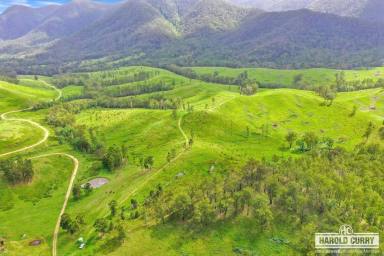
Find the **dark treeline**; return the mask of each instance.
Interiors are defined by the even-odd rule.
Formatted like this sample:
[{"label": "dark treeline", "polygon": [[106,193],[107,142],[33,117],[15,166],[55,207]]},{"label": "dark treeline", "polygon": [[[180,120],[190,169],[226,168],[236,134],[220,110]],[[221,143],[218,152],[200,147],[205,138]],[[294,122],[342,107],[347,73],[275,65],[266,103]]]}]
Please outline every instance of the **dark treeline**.
[{"label": "dark treeline", "polygon": [[93,128],[88,129],[84,126],[76,124],[75,114],[90,107],[90,103],[84,102],[86,103],[66,103],[52,107],[47,117],[47,121],[50,125],[54,126],[56,135],[60,143],[66,142],[73,146],[74,149],[81,152],[95,154],[103,163],[105,168],[110,171],[117,169],[125,165],[127,161],[127,156],[128,154],[127,149],[124,145],[120,147],[115,146],[107,147],[104,142],[100,140]]},{"label": "dark treeline", "polygon": [[216,71],[211,74],[198,74],[192,68],[179,67],[175,65],[168,65],[163,67],[164,68],[179,75],[187,77],[191,79],[196,79],[201,80],[206,82],[223,84],[228,85],[236,85],[240,86],[240,93],[244,95],[252,95],[256,93],[259,87],[272,88],[283,87],[278,85],[265,84],[261,84],[255,80],[248,77],[248,72],[246,71],[242,72],[236,77],[222,76]]},{"label": "dark treeline", "polygon": [[4,70],[0,70],[0,81],[4,81],[9,83],[18,84],[19,82],[18,78],[17,77],[17,73],[15,71],[11,70],[3,69]]},{"label": "dark treeline", "polygon": [[55,127],[55,132],[57,136],[60,143],[68,142],[70,144],[77,150],[82,152],[89,153],[95,151],[98,146],[98,143],[88,139],[87,131],[85,127],[76,124],[75,114],[80,112],[80,111],[88,108],[88,102],[82,103],[68,103],[57,105],[51,108],[47,117],[47,123]]},{"label": "dark treeline", "polygon": [[[221,76],[216,70],[212,73],[208,74],[199,74],[192,69],[185,67],[181,67],[174,65],[168,65],[163,67],[168,70],[175,73],[192,79],[196,79],[208,82],[232,85],[236,85],[243,86],[251,81],[248,77],[247,71],[241,72],[237,77]],[[384,87],[384,79],[381,78],[376,80],[372,79],[368,79],[349,81],[345,80],[345,72],[341,71],[335,75],[335,81],[327,85],[321,85],[331,87],[335,91],[341,92],[352,91],[375,88]],[[297,89],[308,90],[316,90],[318,86],[305,82],[302,74],[297,74],[294,78],[291,85],[287,85],[270,83],[263,83],[259,81],[252,81],[260,87],[265,88],[279,88],[292,87]]]},{"label": "dark treeline", "polygon": [[169,65],[161,67],[179,75],[193,79],[201,80],[207,82],[224,84],[229,85],[238,85],[240,86],[244,84],[249,80],[247,72],[243,72],[236,77],[232,77],[219,75],[220,74],[216,71],[211,74],[199,74],[192,69],[191,68],[181,67],[174,65]]},{"label": "dark treeline", "polygon": [[24,183],[28,183],[32,181],[34,174],[33,166],[32,165],[32,161],[28,159],[16,158],[15,159],[11,159],[0,161],[0,169],[4,174],[5,179],[11,184],[15,185],[16,184]]},{"label": "dark treeline", "polygon": [[[124,146],[120,147],[113,146],[108,148],[98,137],[93,129],[86,129],[86,126],[77,125],[75,119],[74,114],[82,109],[75,104],[66,103],[65,105],[59,105],[52,108],[47,118],[48,123],[56,127],[55,132],[60,143],[68,142],[76,150],[86,153],[94,154],[103,162],[104,166],[107,170],[112,171],[121,167],[127,163],[127,150]],[[82,107],[87,108],[86,103]]]},{"label": "dark treeline", "polygon": [[257,87],[274,89],[275,88],[283,88],[288,86],[281,84],[268,83],[264,83],[255,80],[249,79],[247,71],[241,72],[238,76],[234,77],[219,75],[220,74],[216,71],[212,73],[204,74],[200,74],[196,73],[193,69],[184,67],[180,67],[175,65],[169,65],[161,67],[182,76],[189,77],[187,78],[201,80],[207,82],[223,84],[228,85],[237,85],[241,87],[251,84],[257,85]]},{"label": "dark treeline", "polygon": [[116,108],[135,108],[158,109],[175,109],[179,107],[180,103],[180,99],[168,98],[161,95],[151,95],[150,97],[146,98],[131,97],[125,98],[121,98],[101,97],[92,102],[92,107]]},{"label": "dark treeline", "polygon": [[239,216],[253,219],[260,230],[266,230],[273,229],[274,223],[286,223],[298,233],[301,240],[297,248],[305,253],[313,250],[313,237],[308,235],[320,230],[332,230],[335,226],[348,223],[360,230],[369,230],[373,232],[378,232],[384,229],[384,223],[381,212],[384,207],[383,193],[384,183],[384,164],[384,152],[375,145],[360,145],[352,152],[347,152],[341,148],[334,148],[330,150],[314,150],[309,154],[298,159],[274,157],[269,161],[265,160],[259,161],[251,159],[242,167],[227,171],[222,174],[204,178],[200,183],[194,179],[193,184],[180,183],[177,189],[165,190],[157,188],[152,190],[141,206],[141,215],[160,223],[176,221],[178,223],[182,222],[196,228]]},{"label": "dark treeline", "polygon": [[166,84],[162,81],[160,81],[160,82],[152,84],[142,84],[127,86],[119,86],[112,89],[114,90],[107,91],[107,95],[114,97],[121,97],[137,95],[155,92],[166,91],[168,91],[174,89],[174,85]]},{"label": "dark treeline", "polygon": [[340,72],[335,75],[335,83],[332,85],[337,91],[342,92],[350,91],[367,89],[374,88],[384,87],[384,79],[381,78],[376,81],[372,79],[368,79],[352,81],[346,81],[344,72]]},{"label": "dark treeline", "polygon": [[141,71],[133,73],[132,71],[126,70],[113,70],[109,71],[102,71],[94,73],[68,74],[55,76],[53,82],[58,88],[62,88],[71,85],[85,86],[86,85],[94,87],[105,87],[109,86],[142,81],[148,80],[158,74],[158,71]]}]

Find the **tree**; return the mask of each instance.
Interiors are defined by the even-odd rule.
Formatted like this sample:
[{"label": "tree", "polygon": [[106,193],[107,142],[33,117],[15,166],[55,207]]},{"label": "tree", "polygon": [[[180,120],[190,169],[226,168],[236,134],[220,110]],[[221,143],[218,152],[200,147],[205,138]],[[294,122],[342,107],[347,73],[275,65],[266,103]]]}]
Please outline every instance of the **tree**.
[{"label": "tree", "polygon": [[167,158],[167,162],[170,163],[172,159],[171,153],[169,152],[168,151]]},{"label": "tree", "polygon": [[85,224],[84,215],[80,214],[76,216],[75,221],[80,225],[84,225]]},{"label": "tree", "polygon": [[325,100],[324,104],[327,104],[327,101],[329,106],[331,105],[336,96],[336,92],[333,90],[328,86],[325,86],[324,85],[317,87],[316,92]]},{"label": "tree", "polygon": [[61,217],[60,222],[60,226],[65,230],[67,230],[70,224],[70,223],[72,220],[70,216],[68,214],[64,213]]},{"label": "tree", "polygon": [[240,87],[240,94],[247,95],[252,95],[256,93],[259,87],[258,83],[256,81],[252,81],[248,80],[247,81],[243,83]]},{"label": "tree", "polygon": [[106,168],[111,171],[112,171],[122,166],[124,162],[124,156],[121,148],[114,146],[112,147],[110,147],[107,152],[104,156],[103,159],[103,163]]},{"label": "tree", "polygon": [[81,186],[79,184],[75,184],[72,189],[73,196],[75,200],[76,200],[80,199],[81,195]]},{"label": "tree", "polygon": [[72,219],[69,214],[64,213],[61,217],[60,221],[60,225],[63,229],[67,231],[71,234],[73,234],[77,232],[80,228],[79,224],[77,220],[72,220]]},{"label": "tree", "polygon": [[334,145],[334,141],[333,139],[329,137],[325,137],[324,139],[323,137],[323,143],[324,143],[326,147],[329,151],[332,150],[332,149]]},{"label": "tree", "polygon": [[318,139],[317,135],[313,132],[306,132],[303,137],[304,142],[305,142],[307,147],[308,147],[309,150],[312,150],[318,143]]},{"label": "tree", "polygon": [[374,129],[374,124],[371,122],[369,122],[368,126],[364,134],[364,136],[366,139],[367,141],[369,137],[372,133]]},{"label": "tree", "polygon": [[80,227],[78,223],[75,221],[71,221],[69,224],[68,229],[67,227],[67,231],[71,234],[75,234],[78,230],[79,232]]},{"label": "tree", "polygon": [[89,195],[92,191],[93,189],[90,183],[88,182],[87,182],[84,187],[84,189],[87,195]]},{"label": "tree", "polygon": [[167,215],[168,211],[166,202],[163,201],[165,200],[159,199],[161,200],[156,200],[156,202],[153,207],[155,217],[159,220],[164,224],[165,223],[165,219]]},{"label": "tree", "polygon": [[206,226],[213,222],[215,218],[215,211],[212,206],[207,199],[205,199],[197,204],[197,207],[195,207],[193,215],[195,222],[199,223],[205,226]]},{"label": "tree", "polygon": [[178,110],[174,109],[172,111],[172,117],[173,119],[177,119],[177,111]]},{"label": "tree", "polygon": [[192,146],[194,142],[193,138],[190,138],[188,143],[190,148],[191,146],[192,148]]},{"label": "tree", "polygon": [[384,127],[381,127],[379,130],[379,136],[381,140],[384,140]]},{"label": "tree", "polygon": [[324,97],[327,102],[328,100],[328,106],[332,105],[333,102],[336,97],[336,93],[332,91],[328,91],[325,96],[326,97]]},{"label": "tree", "polygon": [[356,112],[358,108],[356,105],[354,105],[351,114],[350,112],[350,117],[352,117],[356,115]]},{"label": "tree", "polygon": [[12,184],[27,183],[32,181],[34,174],[33,166],[32,165],[32,161],[29,159],[25,159],[25,160],[19,157],[15,158],[13,158],[8,160],[0,161],[0,171],[4,171],[4,176],[8,182]]},{"label": "tree", "polygon": [[126,238],[126,234],[124,228],[122,227],[124,226],[118,225],[116,229],[117,229],[118,234],[117,237],[118,241],[122,242]]},{"label": "tree", "polygon": [[301,138],[296,141],[296,145],[298,146],[300,152],[305,152],[306,150],[306,144],[304,140],[304,139]]},{"label": "tree", "polygon": [[97,232],[101,233],[102,235],[108,232],[109,232],[109,226],[110,226],[107,220],[108,219],[103,218],[99,218],[98,220],[97,218],[93,226]]},{"label": "tree", "polygon": [[152,167],[154,163],[154,159],[153,156],[149,156],[144,159],[144,163],[143,164],[145,168],[150,170]]},{"label": "tree", "polygon": [[131,204],[131,209],[134,209],[132,210],[137,209],[138,205],[138,204],[137,200],[133,199],[132,198],[130,202]]},{"label": "tree", "polygon": [[336,88],[340,91],[342,89],[346,82],[345,79],[345,72],[343,71],[339,73],[336,73],[335,76],[335,82]]},{"label": "tree", "polygon": [[249,215],[249,212],[251,203],[252,195],[255,192],[249,187],[245,187],[241,192],[241,196],[240,194],[241,200],[241,205],[242,211],[246,206],[247,212],[246,214]]},{"label": "tree", "polygon": [[188,195],[181,193],[183,194],[178,194],[174,200],[173,204],[171,208],[174,212],[174,216],[182,220],[182,221],[186,220],[186,218],[192,214],[192,206],[191,199]]},{"label": "tree", "polygon": [[299,74],[295,75],[293,80],[293,84],[295,87],[299,87],[303,79],[303,74]]},{"label": "tree", "polygon": [[261,194],[262,195],[259,194],[255,196],[255,197],[252,204],[254,217],[258,222],[259,226],[263,229],[267,229],[270,225],[273,219],[273,215],[271,211],[268,203],[268,199],[265,195]]},{"label": "tree", "polygon": [[273,199],[277,196],[280,189],[280,187],[278,179],[274,176],[270,176],[267,181],[266,189],[269,200],[269,204],[272,205],[273,203]]},{"label": "tree", "polygon": [[117,201],[115,200],[113,200],[108,203],[110,204],[108,204],[110,209],[111,215],[113,218],[116,214],[117,208]]},{"label": "tree", "polygon": [[296,140],[297,138],[297,134],[295,132],[292,131],[288,132],[288,133],[285,138],[286,140],[289,144],[289,148],[291,149],[293,144]]}]

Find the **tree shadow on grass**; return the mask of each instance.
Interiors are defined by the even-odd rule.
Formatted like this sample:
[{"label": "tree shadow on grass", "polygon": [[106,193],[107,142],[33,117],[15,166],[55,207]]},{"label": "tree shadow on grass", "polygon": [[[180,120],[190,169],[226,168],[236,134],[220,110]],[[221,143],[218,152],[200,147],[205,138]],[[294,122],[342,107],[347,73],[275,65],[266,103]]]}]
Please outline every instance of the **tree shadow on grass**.
[{"label": "tree shadow on grass", "polygon": [[[228,247],[235,253],[235,251],[248,252],[252,252],[256,250],[260,243],[269,243],[268,241],[269,233],[263,233],[257,228],[254,220],[246,218],[241,218],[239,219],[231,219],[217,222],[207,226],[192,227],[192,224],[171,222],[164,224],[160,224],[151,228],[151,235],[154,240],[166,240],[167,244],[173,249],[178,252],[185,254],[182,250],[184,246],[197,240],[203,240],[208,243],[205,245],[208,247],[213,244],[212,248],[217,247],[223,251],[228,250]],[[226,248],[221,248],[221,242]],[[231,242],[225,242],[225,240],[229,241]],[[250,255],[255,255],[251,253]]]},{"label": "tree shadow on grass", "polygon": [[120,247],[121,247],[124,241],[120,239],[116,238],[118,237],[112,237],[114,238],[110,238],[103,243],[100,247],[100,252],[105,253],[110,253],[114,251]]}]

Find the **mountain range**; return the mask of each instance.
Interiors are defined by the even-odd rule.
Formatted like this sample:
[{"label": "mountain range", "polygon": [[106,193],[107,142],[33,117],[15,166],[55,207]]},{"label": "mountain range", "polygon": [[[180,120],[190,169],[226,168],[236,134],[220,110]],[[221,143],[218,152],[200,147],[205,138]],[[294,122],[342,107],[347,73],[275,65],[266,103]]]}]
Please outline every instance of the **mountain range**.
[{"label": "mountain range", "polygon": [[379,22],[384,22],[384,1],[380,0],[267,0],[269,1],[261,0],[230,0],[235,4],[246,7],[253,7],[262,9],[266,11],[283,11],[303,9],[308,9],[319,12],[335,14],[341,16],[361,18],[368,21]]},{"label": "mountain range", "polygon": [[[372,0],[333,1],[323,0],[274,0],[270,1],[248,0],[130,0],[114,5],[102,4],[86,0],[77,0],[61,6],[55,5],[38,8],[32,8],[24,6],[12,6],[0,15],[0,66],[10,66],[23,70],[30,68],[49,67],[54,73],[64,66],[81,64],[84,60],[107,59],[124,59],[124,64],[139,64],[162,65],[172,63],[183,65],[219,65],[289,67],[313,67],[317,66],[350,67],[381,65],[384,61],[384,31],[379,10],[384,6],[380,1]],[[349,10],[341,8],[348,2]],[[369,8],[376,11],[368,12]]]}]

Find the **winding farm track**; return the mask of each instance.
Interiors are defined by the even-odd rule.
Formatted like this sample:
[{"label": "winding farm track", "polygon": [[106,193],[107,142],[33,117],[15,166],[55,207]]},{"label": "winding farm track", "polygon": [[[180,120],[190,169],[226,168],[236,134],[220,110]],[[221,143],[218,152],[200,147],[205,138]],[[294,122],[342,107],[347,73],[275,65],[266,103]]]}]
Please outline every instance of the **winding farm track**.
[{"label": "winding farm track", "polygon": [[[178,128],[183,137],[185,141],[185,147],[183,151],[182,151],[174,158],[169,162],[165,164],[157,170],[150,176],[142,182],[136,186],[136,188],[126,195],[122,201],[123,203],[127,200],[132,196],[141,188],[146,184],[158,174],[161,172],[171,164],[177,160],[188,150],[189,146],[189,139],[185,132],[182,128],[182,123],[184,115],[183,115],[179,118],[178,123]],[[214,111],[223,105],[233,100],[238,97],[231,97],[212,108],[207,111],[212,112]]]},{"label": "winding farm track", "polygon": [[33,159],[46,157],[55,156],[64,156],[69,158],[73,161],[74,167],[70,180],[63,205],[56,223],[53,235],[52,242],[52,255],[55,256],[57,255],[57,247],[58,235],[60,228],[60,226],[61,218],[64,213],[66,209],[67,204],[70,197],[71,193],[74,183],[78,170],[79,166],[79,162],[78,159],[73,156],[69,154],[63,153],[51,153],[53,154],[48,154],[37,156],[30,159]]},{"label": "winding farm track", "polygon": [[[61,218],[65,211],[70,197],[73,186],[79,167],[79,162],[77,158],[72,155],[65,153],[50,153],[29,158],[34,159],[55,156],[62,156],[67,157],[72,160],[74,166],[68,187],[65,195],[64,202],[57,220],[53,234],[52,243],[52,255],[57,256],[57,244],[60,227]],[[27,119],[15,118],[8,118],[7,115],[14,113],[24,112],[33,109],[28,107],[27,109],[17,110],[11,111],[4,113],[0,116],[1,120],[10,121],[16,121],[25,122],[30,124],[40,129],[45,133],[42,139],[32,145],[24,147],[20,149],[1,154],[0,153],[0,158],[4,157],[29,150],[34,148],[46,142],[49,136],[49,130],[43,126],[36,122]],[[53,101],[58,101],[62,96],[62,91],[42,80],[40,80],[43,84],[55,90],[59,94]]]},{"label": "winding farm track", "polygon": [[158,174],[161,172],[171,164],[177,160],[188,150],[189,144],[189,140],[186,134],[182,128],[182,124],[183,116],[181,116],[178,121],[178,128],[183,137],[185,141],[185,146],[183,150],[178,154],[170,161],[166,163],[154,172],[146,179],[136,186],[131,192],[126,195],[122,201],[123,203],[125,202],[140,189],[151,180]]},{"label": "winding farm track", "polygon": [[0,154],[0,157],[3,157],[11,155],[31,149],[36,147],[44,143],[48,139],[49,135],[49,131],[38,123],[27,119],[13,118],[8,118],[7,116],[8,114],[17,113],[29,110],[32,108],[26,108],[28,109],[17,110],[8,112],[1,115],[1,120],[10,121],[16,121],[25,122],[30,124],[40,129],[44,132],[44,135],[42,139],[32,145],[28,146],[12,151],[6,153]]},{"label": "winding farm track", "polygon": [[[57,220],[53,234],[52,243],[52,256],[57,256],[57,248],[58,236],[60,229],[60,224],[62,215],[64,214],[66,209],[77,174],[79,167],[79,160],[72,155],[65,153],[53,153],[49,154],[46,154],[33,157],[30,159],[35,159],[54,156],[62,156],[67,157],[72,160],[74,166],[68,187],[65,195],[64,202]],[[14,113],[24,112],[33,109],[28,107],[27,109],[17,110],[4,113],[0,116],[1,120],[12,121],[19,121],[28,123],[40,129],[45,133],[42,139],[36,143],[32,145],[24,147],[20,149],[5,153],[0,154],[0,158],[14,154],[32,149],[46,142],[49,136],[49,130],[43,126],[36,122],[27,119],[15,118],[8,118],[7,115]],[[185,146],[184,150],[180,152],[177,156],[157,170],[150,176],[142,182],[133,190],[122,200],[123,202],[128,199],[141,188],[147,183],[171,164],[181,157],[186,151],[189,147],[189,141],[188,137],[182,127],[183,116],[181,116],[178,121],[178,128],[183,137],[185,141]],[[58,94],[54,101],[58,101],[62,96],[62,91],[42,80],[39,80],[47,86],[55,90]],[[234,99],[234,97],[223,102],[210,110],[208,111],[213,111],[222,105]]]},{"label": "winding farm track", "polygon": [[178,124],[178,128],[180,132],[183,136],[185,140],[185,147],[188,147],[189,140],[187,136],[182,128],[182,121],[183,117],[182,115],[179,119]]}]

